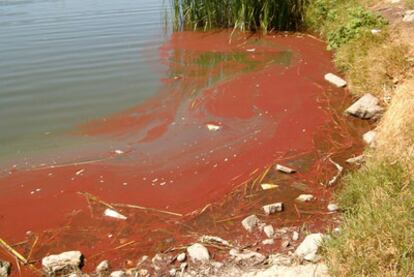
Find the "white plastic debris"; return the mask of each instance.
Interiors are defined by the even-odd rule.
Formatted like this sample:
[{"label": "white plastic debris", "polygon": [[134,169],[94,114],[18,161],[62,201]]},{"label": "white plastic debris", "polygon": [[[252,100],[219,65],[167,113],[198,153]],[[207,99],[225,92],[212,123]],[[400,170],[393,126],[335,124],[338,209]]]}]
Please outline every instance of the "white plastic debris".
[{"label": "white plastic debris", "polygon": [[81,175],[85,170],[86,169],[82,169],[78,170],[75,174],[77,176]]},{"label": "white plastic debris", "polygon": [[296,172],[295,170],[286,166],[285,166],[278,164],[276,166],[276,170],[277,170],[284,173],[289,174],[291,174]]},{"label": "white plastic debris", "polygon": [[217,131],[221,129],[221,126],[214,124],[208,123],[210,124],[206,124],[207,129],[210,131]]},{"label": "white plastic debris", "polygon": [[108,217],[116,218],[117,219],[126,220],[127,218],[127,217],[119,213],[118,212],[108,208],[104,211],[104,215]]},{"label": "white plastic debris", "polygon": [[344,87],[347,85],[347,82],[338,76],[334,74],[330,73],[329,73],[324,76],[325,80],[339,88]]},{"label": "white plastic debris", "polygon": [[279,186],[275,184],[265,183],[263,184],[261,184],[261,188],[264,190],[268,190],[278,188]]},{"label": "white plastic debris", "polygon": [[114,151],[116,154],[121,155],[119,154],[124,154],[124,151],[118,149]]},{"label": "white plastic debris", "polygon": [[314,200],[316,198],[311,194],[303,194],[299,195],[296,199],[296,201],[303,202],[309,202]]},{"label": "white plastic debris", "polygon": [[251,49],[246,49],[247,52],[254,52],[257,50],[254,48],[249,48]]}]

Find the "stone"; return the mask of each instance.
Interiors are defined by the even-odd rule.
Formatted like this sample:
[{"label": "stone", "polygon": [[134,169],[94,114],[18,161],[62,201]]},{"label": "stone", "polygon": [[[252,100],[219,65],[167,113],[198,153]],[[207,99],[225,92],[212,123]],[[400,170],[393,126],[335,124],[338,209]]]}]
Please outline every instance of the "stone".
[{"label": "stone", "polygon": [[276,170],[277,170],[284,173],[289,174],[295,173],[297,171],[293,169],[286,166],[285,166],[278,164],[276,166]]},{"label": "stone", "polygon": [[209,260],[210,259],[210,255],[209,254],[208,249],[201,244],[197,243],[194,244],[187,248],[187,252],[191,260],[195,262],[197,261],[201,262],[205,262]]},{"label": "stone", "polygon": [[126,277],[126,273],[123,271],[115,271],[111,273],[110,276],[111,277]]},{"label": "stone", "polygon": [[337,204],[331,203],[327,206],[328,211],[331,212],[335,212],[339,210],[339,208]]},{"label": "stone", "polygon": [[381,106],[379,106],[379,99],[369,93],[367,93],[349,107],[346,111],[347,114],[363,119],[370,119],[376,116],[383,110]]},{"label": "stone", "polygon": [[183,272],[187,269],[188,265],[185,261],[184,263],[181,264],[180,267],[181,272]]},{"label": "stone", "polygon": [[51,255],[43,258],[42,263],[43,269],[50,274],[55,274],[61,272],[66,271],[70,272],[78,269],[82,266],[83,260],[83,254],[79,251],[69,251],[56,255]]},{"label": "stone", "polygon": [[347,85],[347,82],[338,76],[334,75],[336,74],[329,73],[324,76],[325,80],[339,88],[344,87]]},{"label": "stone", "polygon": [[149,273],[150,272],[146,269],[139,269],[137,273],[139,277],[145,277],[150,276]]},{"label": "stone", "polygon": [[272,225],[266,225],[263,230],[266,235],[269,239],[274,237],[274,233],[275,235],[274,229]]},{"label": "stone", "polygon": [[303,194],[299,195],[296,199],[296,201],[301,202],[309,202],[314,200],[316,198],[311,194]]},{"label": "stone", "polygon": [[410,22],[414,22],[414,10],[407,10],[404,15],[403,20],[403,22],[409,23]]},{"label": "stone", "polygon": [[263,209],[266,215],[270,215],[275,213],[278,212],[282,212],[283,210],[283,203],[279,202],[277,203],[275,203],[263,206]]},{"label": "stone", "polygon": [[231,256],[236,259],[234,260],[237,262],[246,261],[248,260],[256,262],[262,262],[264,261],[266,257],[260,253],[248,250],[244,250],[240,251],[236,249],[231,249],[229,252],[230,256]]},{"label": "stone", "polygon": [[317,253],[321,244],[323,239],[323,235],[320,233],[315,233],[313,234],[307,235],[304,240],[295,251],[294,254],[299,257],[311,262],[315,262],[319,259]]},{"label": "stone", "polygon": [[180,263],[185,261],[186,259],[186,254],[183,252],[184,253],[179,253],[181,254],[177,255],[177,258],[176,258],[179,263],[180,261]]},{"label": "stone", "polygon": [[288,248],[290,245],[290,241],[288,240],[283,240],[281,244],[281,247],[284,248]]},{"label": "stone", "polygon": [[96,268],[96,272],[98,273],[102,273],[108,271],[109,269],[109,261],[107,260],[103,260],[105,261],[100,262]]},{"label": "stone", "polygon": [[363,163],[364,163],[365,157],[364,155],[358,155],[360,156],[353,157],[346,160],[347,163],[351,164],[355,164],[359,165]]},{"label": "stone", "polygon": [[108,217],[114,218],[122,220],[126,220],[127,218],[127,217],[114,210],[108,208],[104,211],[104,215]]},{"label": "stone", "polygon": [[263,240],[262,243],[264,245],[270,245],[274,244],[274,239],[265,239],[267,240]]},{"label": "stone", "polygon": [[221,238],[216,236],[211,236],[205,235],[200,238],[200,242],[205,243],[210,243],[221,244],[226,246],[230,246],[230,243],[227,241]]},{"label": "stone", "polygon": [[157,271],[159,271],[165,268],[166,265],[171,263],[171,256],[164,254],[157,253],[151,260],[152,264],[152,267]]},{"label": "stone", "polygon": [[257,228],[258,223],[260,222],[259,218],[255,215],[251,215],[247,217],[242,221],[242,225],[246,231],[251,232],[253,231],[256,226]]},{"label": "stone", "polygon": [[0,277],[6,277],[10,274],[11,268],[11,264],[9,262],[0,260]]},{"label": "stone", "polygon": [[370,145],[370,146],[374,144],[377,133],[377,132],[372,130],[367,132],[363,135],[363,139],[366,144]]},{"label": "stone", "polygon": [[292,239],[293,241],[297,241],[299,238],[299,233],[296,231],[295,230],[292,234]]},{"label": "stone", "polygon": [[214,261],[212,261],[211,264],[214,268],[219,269],[223,268],[224,264],[220,262]]}]

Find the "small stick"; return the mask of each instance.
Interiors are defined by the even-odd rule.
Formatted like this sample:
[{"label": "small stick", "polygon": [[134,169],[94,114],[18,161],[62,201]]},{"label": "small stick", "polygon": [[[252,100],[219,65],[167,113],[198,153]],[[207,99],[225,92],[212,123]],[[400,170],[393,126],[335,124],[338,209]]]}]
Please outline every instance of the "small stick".
[{"label": "small stick", "polygon": [[337,180],[339,178],[343,171],[343,167],[339,165],[340,164],[334,162],[331,158],[327,159],[336,167],[338,171],[336,175],[330,180],[329,181],[327,185],[328,186],[332,186]]},{"label": "small stick", "polygon": [[20,262],[16,256],[15,259],[18,270],[19,274],[20,277],[22,276],[21,271]]},{"label": "small stick", "polygon": [[299,209],[298,209],[296,204],[294,204],[294,207],[297,214],[298,218],[301,218],[301,215]]},{"label": "small stick", "polygon": [[153,208],[149,208],[136,205],[126,204],[119,204],[115,203],[114,206],[119,207],[131,208],[136,209],[145,210],[162,213],[166,214],[171,215],[182,217],[183,215],[183,214],[161,210]]},{"label": "small stick", "polygon": [[28,255],[27,258],[28,262],[29,261],[34,248],[36,245],[38,241],[39,237],[37,235],[35,239],[35,240],[32,245]]},{"label": "small stick", "polygon": [[0,244],[3,248],[9,252],[9,254],[10,254],[15,257],[19,260],[24,264],[26,264],[28,263],[26,258],[25,258],[18,252],[8,244],[2,239],[0,237]]}]

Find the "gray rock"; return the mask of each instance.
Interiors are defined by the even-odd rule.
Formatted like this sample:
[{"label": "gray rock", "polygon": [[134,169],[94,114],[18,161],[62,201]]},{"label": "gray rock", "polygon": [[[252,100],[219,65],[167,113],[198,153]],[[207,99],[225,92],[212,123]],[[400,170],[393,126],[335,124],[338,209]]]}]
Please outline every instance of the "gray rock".
[{"label": "gray rock", "polygon": [[0,260],[0,277],[6,277],[10,274],[11,268],[11,264],[9,262]]},{"label": "gray rock", "polygon": [[404,15],[403,20],[403,22],[407,22],[406,23],[410,22],[414,22],[414,10],[407,10]]},{"label": "gray rock", "polygon": [[299,195],[296,199],[297,201],[302,202],[309,202],[314,200],[316,198],[311,194],[303,194]]},{"label": "gray rock", "polygon": [[191,260],[195,262],[197,261],[201,262],[205,262],[209,260],[210,259],[210,255],[209,254],[208,249],[201,244],[197,243],[194,244],[187,248],[187,252]]},{"label": "gray rock", "polygon": [[51,255],[43,258],[42,263],[43,269],[50,274],[54,274],[65,271],[70,272],[79,269],[83,261],[83,254],[79,251],[69,251],[56,255]]},{"label": "gray rock", "polygon": [[339,208],[337,204],[331,203],[327,206],[328,211],[333,212],[335,212],[339,210]]},{"label": "gray rock", "polygon": [[323,239],[323,235],[320,233],[315,233],[307,236],[306,237],[296,250],[294,254],[299,257],[311,262],[315,262],[319,259],[317,253],[321,244]]},{"label": "gray rock", "polygon": [[183,251],[183,253],[181,253],[178,255],[177,256],[177,261],[180,262],[180,263],[185,261],[186,259],[186,255]]},{"label": "gray rock", "polygon": [[372,95],[368,93],[367,93],[358,100],[347,109],[346,112],[347,113],[356,117],[363,119],[370,119],[376,116],[383,110],[381,106],[379,106],[379,99]]},{"label": "gray rock", "polygon": [[266,225],[263,230],[266,235],[269,239],[273,238],[275,233],[274,230],[273,226],[271,225]]},{"label": "gray rock", "polygon": [[336,74],[329,73],[324,76],[325,80],[334,85],[337,87],[345,87],[347,84],[347,82],[338,76],[334,75]]},{"label": "gray rock", "polygon": [[276,170],[277,170],[284,173],[289,174],[295,173],[297,171],[293,169],[286,166],[285,166],[278,164],[276,166]]},{"label": "gray rock", "polygon": [[255,227],[257,227],[258,223],[260,222],[259,218],[255,215],[251,215],[247,217],[242,221],[242,225],[246,231],[251,232],[252,232]]},{"label": "gray rock", "polygon": [[377,133],[377,132],[372,130],[367,132],[363,135],[363,138],[364,142],[370,146],[372,146],[374,144]]},{"label": "gray rock", "polygon": [[96,268],[96,272],[98,273],[102,273],[108,271],[109,269],[109,261],[107,260],[103,260],[105,261],[100,262]]},{"label": "gray rock", "polygon": [[283,203],[279,202],[277,203],[275,203],[263,206],[263,209],[266,215],[274,214],[274,213],[283,211]]}]

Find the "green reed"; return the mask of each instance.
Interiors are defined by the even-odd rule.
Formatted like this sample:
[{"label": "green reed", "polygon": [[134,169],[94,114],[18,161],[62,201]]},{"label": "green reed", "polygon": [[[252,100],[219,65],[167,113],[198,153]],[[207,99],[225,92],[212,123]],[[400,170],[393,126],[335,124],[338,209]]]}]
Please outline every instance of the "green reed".
[{"label": "green reed", "polygon": [[172,0],[173,18],[175,28],[180,28],[203,29],[205,30],[217,28],[233,28],[245,31],[260,31],[267,32],[273,30],[296,30],[300,28],[302,24],[306,4],[310,0]]}]

